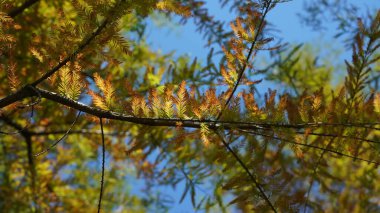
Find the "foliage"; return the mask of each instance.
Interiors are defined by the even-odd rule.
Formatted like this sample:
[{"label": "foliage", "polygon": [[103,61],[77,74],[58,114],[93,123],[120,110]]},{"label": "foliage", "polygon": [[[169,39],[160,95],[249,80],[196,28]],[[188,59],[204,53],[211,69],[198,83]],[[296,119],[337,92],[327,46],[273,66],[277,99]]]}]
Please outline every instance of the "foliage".
[{"label": "foliage", "polygon": [[[332,65],[320,65],[312,48],[297,46],[283,50],[272,46],[266,15],[279,4],[287,2],[278,0],[244,1],[231,1],[230,9],[238,15],[228,28],[210,15],[203,1],[145,0],[138,1],[120,0],[69,0],[52,1],[42,0],[14,1],[2,0],[0,8],[0,80],[0,119],[1,123],[0,138],[0,208],[6,212],[61,212],[65,211],[86,212],[90,211],[125,212],[168,211],[172,203],[157,187],[185,185],[183,193],[179,192],[181,203],[188,195],[195,210],[226,212],[236,208],[244,212],[293,212],[297,211],[328,212],[379,212],[379,143],[380,94],[377,87],[380,43],[380,11],[357,20],[355,30],[344,32],[350,35],[352,59],[345,61],[347,74],[342,84],[332,85],[331,80],[335,71]],[[210,51],[205,63],[184,55],[177,57],[152,50],[145,40],[145,20],[153,17],[156,12],[170,17],[179,16],[181,23],[193,20],[209,46],[218,44],[220,52]],[[292,92],[282,94],[271,89],[263,95],[253,91],[261,81],[256,74],[259,70],[254,62],[259,50],[270,50],[274,60],[262,74],[274,84],[279,83]],[[144,181],[142,195],[130,190],[136,179]],[[223,54],[221,60],[215,63],[218,54]],[[225,6],[228,2],[224,0],[219,3]]]}]

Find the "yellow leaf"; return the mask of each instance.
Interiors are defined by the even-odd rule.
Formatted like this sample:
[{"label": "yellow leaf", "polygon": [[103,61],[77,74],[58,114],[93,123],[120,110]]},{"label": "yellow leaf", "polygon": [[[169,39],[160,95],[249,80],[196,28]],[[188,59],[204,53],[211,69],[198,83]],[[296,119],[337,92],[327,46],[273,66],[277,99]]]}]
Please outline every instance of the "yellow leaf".
[{"label": "yellow leaf", "polygon": [[44,58],[42,54],[34,48],[32,47],[31,46],[30,51],[34,57],[35,57],[41,62],[45,61],[44,60]]},{"label": "yellow leaf", "polygon": [[[294,145],[296,144],[292,145],[291,147],[294,152],[296,156],[296,157],[300,159],[304,157],[304,155],[303,151],[300,147],[299,145]],[[303,144],[304,138],[304,136],[300,135],[296,135],[295,137],[295,141],[298,143]]]},{"label": "yellow leaf", "polygon": [[95,91],[90,90],[89,89],[88,94],[91,96],[93,100],[93,102],[95,106],[100,108],[104,110],[109,110],[109,109],[105,103],[104,102],[103,98],[94,92]]},{"label": "yellow leaf", "polygon": [[94,74],[94,79],[95,83],[101,91],[102,91],[106,90],[106,86],[105,81],[100,77],[101,76],[97,73]]},{"label": "yellow leaf", "polygon": [[191,16],[191,8],[184,6],[180,4],[175,1],[171,0],[163,0],[165,1],[161,1],[156,4],[156,8],[160,10],[164,10],[176,13],[177,14],[182,16],[187,17]]},{"label": "yellow leaf", "polygon": [[201,139],[204,145],[207,147],[210,145],[210,141],[207,136],[209,133],[210,135],[210,130],[206,124],[204,123],[203,122],[200,126]]},{"label": "yellow leaf", "polygon": [[132,114],[137,117],[139,116],[140,106],[140,98],[138,97],[132,97],[131,106],[132,110]]},{"label": "yellow leaf", "polygon": [[14,20],[9,16],[7,16],[9,15],[3,12],[0,12],[0,22],[5,22],[3,23],[7,22],[11,22]]},{"label": "yellow leaf", "polygon": [[149,95],[149,99],[150,101],[153,114],[156,117],[160,117],[161,113],[161,107],[162,105],[160,97],[159,97],[156,89],[154,89],[150,91]]},{"label": "yellow leaf", "polygon": [[374,98],[374,110],[376,113],[380,113],[380,94],[378,93],[377,93]]},{"label": "yellow leaf", "polygon": [[109,79],[109,76],[107,80],[102,79],[98,73],[95,73],[94,76],[94,80],[96,84],[104,95],[104,103],[107,107],[108,109],[112,109],[115,101],[115,97],[114,96],[115,90],[112,85]]},{"label": "yellow leaf", "polygon": [[186,104],[187,106],[187,98],[188,94],[186,90],[186,82],[184,81],[182,81],[177,92],[176,106],[177,110],[177,114],[179,118],[187,118],[186,113],[187,109]]},{"label": "yellow leaf", "polygon": [[15,73],[15,64],[11,64],[10,66],[9,64],[8,71],[8,78],[10,87],[13,92],[17,91],[17,89],[20,83],[18,78]]}]

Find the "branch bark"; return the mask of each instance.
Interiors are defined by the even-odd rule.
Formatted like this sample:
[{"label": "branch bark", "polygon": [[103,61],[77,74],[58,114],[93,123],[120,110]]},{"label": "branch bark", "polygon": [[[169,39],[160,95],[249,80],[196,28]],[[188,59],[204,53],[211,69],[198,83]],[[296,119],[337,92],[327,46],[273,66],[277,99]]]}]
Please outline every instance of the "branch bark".
[{"label": "branch bark", "polygon": [[19,7],[15,8],[8,13],[8,16],[13,17],[11,18],[15,18],[18,15],[20,14],[26,9],[32,6],[40,0],[30,0],[25,2]]},{"label": "branch bark", "polygon": [[151,126],[156,126],[177,127],[179,122],[183,127],[194,128],[199,128],[202,123],[206,123],[211,130],[219,128],[226,129],[255,130],[258,130],[270,128],[281,128],[302,129],[310,127],[333,126],[341,126],[362,128],[366,128],[376,130],[380,130],[380,128],[374,127],[380,124],[379,122],[371,123],[325,123],[321,122],[311,123],[300,123],[296,124],[280,123],[251,122],[237,121],[221,121],[209,120],[187,119],[185,120],[177,118],[152,118],[136,117],[116,112],[104,110],[86,105],[80,102],[68,98],[53,92],[38,88],[28,86],[30,87],[25,87],[18,92],[10,95],[0,100],[0,109],[28,97],[36,97],[41,96],[41,97],[91,115],[108,119],[124,121],[133,123]]}]

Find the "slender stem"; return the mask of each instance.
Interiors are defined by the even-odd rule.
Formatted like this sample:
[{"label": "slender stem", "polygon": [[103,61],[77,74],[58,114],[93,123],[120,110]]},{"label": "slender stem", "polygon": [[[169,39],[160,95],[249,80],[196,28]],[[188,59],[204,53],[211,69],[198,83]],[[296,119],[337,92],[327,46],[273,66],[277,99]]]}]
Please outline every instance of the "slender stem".
[{"label": "slender stem", "polygon": [[256,33],[253,41],[249,50],[249,52],[245,60],[245,62],[239,73],[237,81],[234,86],[230,95],[227,100],[222,109],[219,113],[216,119],[217,120],[219,120],[223,114],[223,113],[230,102],[239,85],[244,73],[246,69],[252,54],[253,54],[255,46],[258,41],[258,39],[261,34],[265,18],[269,10],[272,5],[272,0],[266,0],[264,1],[266,5],[263,7],[265,8],[259,24],[257,29],[257,33]]},{"label": "slender stem", "polygon": [[99,195],[98,206],[98,213],[100,212],[102,199],[104,187],[104,179],[105,161],[105,142],[104,138],[103,125],[102,118],[99,118],[100,122],[100,124],[102,135],[102,163],[101,180],[101,186]]},{"label": "slender stem", "polygon": [[30,0],[25,2],[19,7],[15,8],[8,13],[8,16],[13,17],[11,18],[15,18],[18,15],[20,14],[26,9],[32,6],[40,0]]},{"label": "slender stem", "polygon": [[215,132],[219,137],[221,140],[223,144],[228,150],[235,158],[248,175],[254,184],[255,188],[257,188],[261,196],[272,210],[273,212],[277,212],[277,211],[270,200],[269,201],[269,197],[266,194],[261,185],[256,179],[255,175],[251,173],[247,166],[245,164],[240,158],[229,145],[224,139],[222,135],[218,132],[216,130]]},{"label": "slender stem", "polygon": [[29,119],[25,125],[23,126],[22,126],[15,122],[11,120],[11,119],[4,115],[0,115],[0,120],[1,120],[6,124],[12,127],[17,130],[12,132],[8,132],[0,130],[0,134],[7,135],[14,135],[26,133],[29,134],[31,133],[26,129],[28,128],[30,124],[30,119],[32,118],[27,118]]},{"label": "slender stem", "polygon": [[[348,135],[344,135],[341,133],[337,134],[325,133],[309,132],[303,131],[295,131],[294,133],[298,134],[299,135],[310,135],[324,137],[336,138],[351,139],[359,141],[367,142],[369,144],[380,144],[380,141],[377,141],[369,139],[359,137],[355,136]],[[262,127],[261,130],[264,130],[273,131],[273,128],[267,127]]]},{"label": "slender stem", "polygon": [[[304,211],[302,212],[306,213],[307,207],[309,204],[309,200],[312,188],[314,184],[314,179],[313,177],[317,175],[317,170],[326,152],[326,151],[323,151],[319,157],[313,169],[313,172],[311,181],[309,187],[307,191],[306,200],[304,206]],[[326,150],[329,148],[332,143],[334,139],[333,137],[326,146]]]},{"label": "slender stem", "polygon": [[42,151],[35,154],[34,153],[34,157],[37,157],[45,153],[50,151],[53,148],[61,141],[68,136],[70,132],[75,124],[81,113],[81,111],[79,111],[75,119],[69,128],[61,138],[60,138],[50,146]]},{"label": "slender stem", "polygon": [[103,22],[88,38],[84,39],[77,49],[71,54],[68,56],[62,61],[57,65],[47,72],[41,77],[32,83],[30,85],[34,87],[36,86],[51,76],[56,72],[70,61],[75,58],[78,54],[94,40],[96,36],[98,36],[107,25],[110,21],[107,17]]},{"label": "slender stem", "polygon": [[31,183],[32,199],[33,203],[32,208],[33,210],[33,204],[35,207],[34,209],[38,209],[37,199],[38,197],[36,189],[36,173],[35,164],[33,158],[33,150],[31,136],[26,134],[22,136],[24,136],[27,148],[27,155],[29,167],[30,179]]},{"label": "slender stem", "polygon": [[347,154],[337,151],[329,149],[327,149],[323,147],[316,146],[311,144],[306,144],[297,142],[283,138],[271,135],[266,134],[256,131],[250,130],[252,131],[243,130],[239,130],[245,132],[252,134],[259,135],[265,137],[270,138],[281,141],[286,143],[293,144],[300,146],[302,146],[314,149],[321,150],[325,152],[329,152],[341,156],[350,158],[354,160],[357,160],[380,166],[380,162],[373,161],[361,158],[351,155]]},{"label": "slender stem", "polygon": [[[62,130],[44,131],[29,131],[30,135],[36,137],[61,134],[73,135],[71,134],[86,135],[91,135],[102,134],[100,130],[84,129],[79,129],[75,130],[71,130],[69,133],[67,130]],[[126,130],[124,131],[116,131],[104,132],[104,135],[117,136],[125,136],[128,134]]]}]

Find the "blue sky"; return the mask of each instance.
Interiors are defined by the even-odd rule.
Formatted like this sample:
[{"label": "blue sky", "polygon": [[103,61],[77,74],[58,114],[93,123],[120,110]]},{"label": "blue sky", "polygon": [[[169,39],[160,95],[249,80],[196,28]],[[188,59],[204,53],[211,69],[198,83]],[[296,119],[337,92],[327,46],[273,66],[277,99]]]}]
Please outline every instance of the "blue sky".
[{"label": "blue sky", "polygon": [[[323,39],[330,40],[336,32],[335,30],[337,26],[331,22],[324,26],[328,28],[322,33],[314,31],[300,23],[298,14],[302,13],[304,9],[303,7],[304,3],[311,0],[294,0],[279,4],[268,14],[267,19],[274,27],[280,31],[278,35],[283,38],[286,42],[294,42],[298,43],[303,42],[311,42]],[[208,51],[205,51],[204,46],[205,42],[202,40],[202,36],[195,31],[195,26],[189,21],[186,25],[174,27],[164,27],[158,28],[151,23],[148,27],[148,41],[154,48],[161,49],[164,53],[175,49],[178,54],[182,54],[186,53],[192,56],[198,56],[198,58],[202,58],[207,55]],[[234,19],[234,14],[231,14],[228,10],[219,8],[218,4],[219,0],[206,0],[210,13],[218,19],[226,21],[230,21]],[[364,13],[367,8],[371,9],[380,7],[380,0],[347,0],[347,2],[354,3],[362,8]],[[278,37],[274,39],[279,39]]]},{"label": "blue sky", "polygon": [[[278,31],[274,32],[274,44],[279,41],[285,42],[296,45],[301,43],[308,44],[313,44],[321,52],[330,56],[336,54],[341,55],[338,59],[334,61],[334,65],[341,66],[340,72],[334,75],[341,78],[344,71],[344,59],[350,59],[351,54],[343,45],[343,38],[334,39],[334,35],[338,32],[336,31],[337,23],[329,22],[323,26],[327,29],[323,31],[314,31],[300,22],[299,14],[304,12],[303,4],[312,0],[295,0],[279,4],[268,14],[267,19],[273,26]],[[202,35],[196,32],[196,28],[191,20],[182,26],[173,24],[157,27],[156,23],[149,21],[147,32],[147,42],[155,49],[160,50],[165,53],[175,51],[176,55],[181,55],[186,54],[193,58],[196,57],[200,62],[204,61],[211,48],[205,47],[206,41],[202,40]],[[226,21],[226,28],[229,28],[229,22],[236,18],[228,10],[228,8],[221,9],[218,4],[219,0],[205,0],[206,4],[209,9],[210,14],[214,15],[216,19]],[[344,0],[350,3],[353,3],[361,8],[361,14],[365,13],[367,9],[380,8],[380,0]],[[268,52],[262,50],[255,61],[257,68],[261,68],[265,63],[265,57],[268,57]],[[257,86],[260,91],[267,91],[268,86],[275,89],[280,89],[282,85],[274,85],[265,81]],[[331,46],[332,42],[334,45],[334,53],[329,50],[323,52],[325,46]],[[338,84],[338,79],[333,82]]]},{"label": "blue sky", "polygon": [[[350,58],[349,52],[345,51],[342,43],[342,39],[334,39],[336,25],[331,22],[326,25],[327,30],[320,32],[313,31],[310,27],[304,26],[301,22],[297,14],[304,12],[303,5],[307,0],[293,0],[293,1],[277,5],[268,15],[268,20],[275,28],[279,30],[276,34],[275,40],[283,39],[281,40],[293,44],[305,43],[320,44],[334,43],[334,48],[343,50],[343,57],[338,60],[343,64],[343,58]],[[157,27],[156,23],[149,21],[147,32],[147,41],[154,49],[161,50],[164,54],[175,50],[177,55],[187,54],[192,57],[197,57],[200,61],[207,56],[209,49],[204,46],[205,42],[200,34],[196,33],[196,28],[190,20],[185,26],[173,25],[161,27]],[[161,189],[171,195],[177,200],[171,211],[177,213],[193,212],[190,199],[185,199],[183,203],[179,205],[178,201],[183,191],[184,185],[179,185],[175,192],[167,187]],[[218,19],[224,20],[228,22],[233,20],[234,16],[225,9],[220,9],[218,5],[219,0],[206,0],[210,13],[214,15]],[[348,2],[354,2],[358,5],[363,5],[363,8],[380,8],[380,0],[348,0]],[[269,84],[264,82],[262,86],[267,88]],[[365,12],[365,9],[361,11]]]}]

